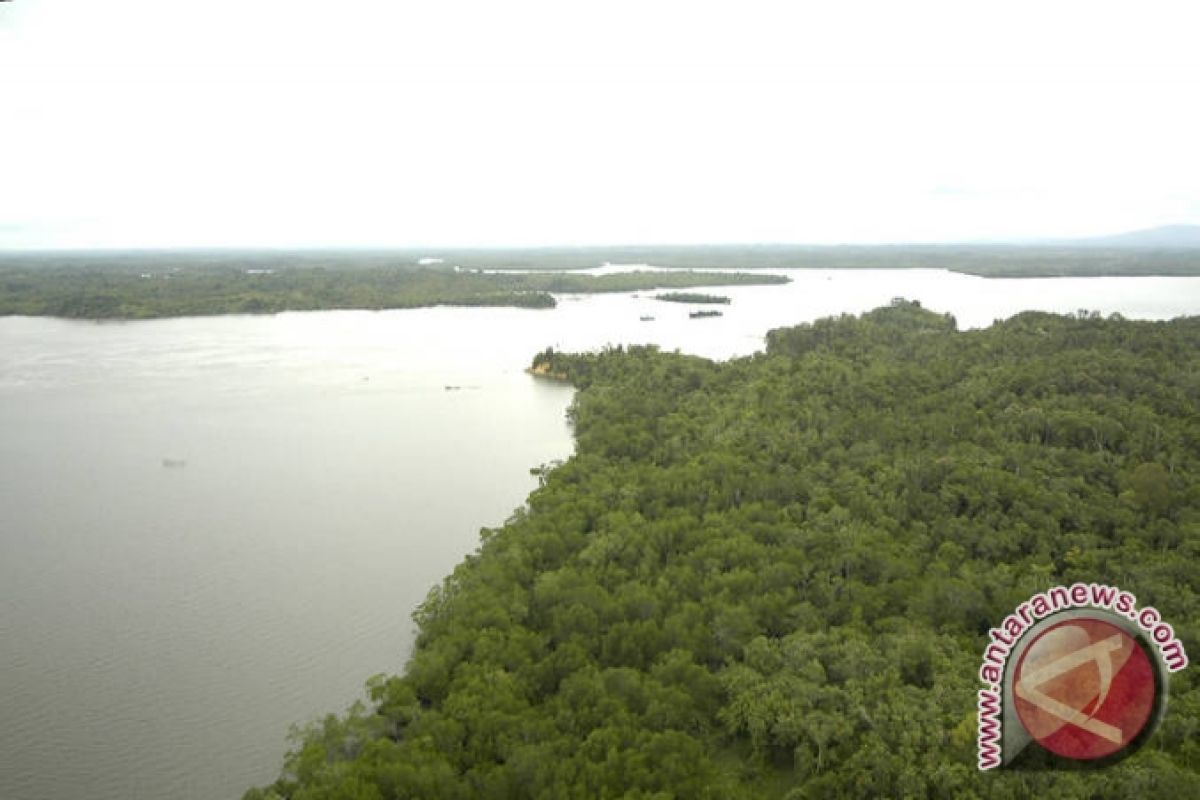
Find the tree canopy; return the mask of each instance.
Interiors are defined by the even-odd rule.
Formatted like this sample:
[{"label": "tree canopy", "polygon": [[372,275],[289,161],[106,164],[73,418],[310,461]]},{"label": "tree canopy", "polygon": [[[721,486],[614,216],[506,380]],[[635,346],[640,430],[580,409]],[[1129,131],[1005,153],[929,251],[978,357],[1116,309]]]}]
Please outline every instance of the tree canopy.
[{"label": "tree canopy", "polygon": [[538,471],[541,485],[502,528],[483,531],[481,547],[433,590],[415,615],[419,636],[404,674],[370,680],[370,702],[301,731],[277,781],[245,798],[792,798],[963,798],[1200,796],[1200,693],[1193,669],[1171,675],[1169,713],[1146,747],[1107,770],[977,772],[975,767],[976,675],[987,631],[1032,593],[1076,580],[1117,584],[1158,608],[1193,652],[1200,638],[1200,414],[1200,318],[1156,323],[1027,312],[983,331],[958,332],[953,319],[898,300],[891,307],[771,332],[766,353],[722,363],[641,346],[581,355],[541,352],[533,366],[574,381],[575,455]]},{"label": "tree canopy", "polygon": [[444,305],[552,308],[556,303],[553,293],[623,292],[657,288],[787,283],[789,278],[769,273],[673,271],[638,271],[604,274],[488,272],[437,267],[339,265],[333,268],[289,264],[265,268],[256,261],[229,264],[225,259],[175,261],[168,253],[156,261],[146,257],[116,262],[16,263],[10,267],[0,258],[0,314],[99,319],[131,319],[156,317],[330,309],[386,309]]}]

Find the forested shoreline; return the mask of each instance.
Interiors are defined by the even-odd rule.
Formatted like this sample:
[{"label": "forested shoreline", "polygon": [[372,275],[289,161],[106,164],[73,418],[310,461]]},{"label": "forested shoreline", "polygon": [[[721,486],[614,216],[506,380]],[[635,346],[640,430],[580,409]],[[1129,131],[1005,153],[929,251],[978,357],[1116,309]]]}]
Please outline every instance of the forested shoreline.
[{"label": "forested shoreline", "polygon": [[370,704],[313,724],[298,737],[279,780],[245,798],[562,798],[1093,797],[1200,796],[1200,695],[1194,668],[1172,675],[1166,720],[1144,749],[1105,771],[979,773],[975,768],[976,676],[987,630],[1037,590],[1076,581],[1118,584],[1160,610],[1189,651],[1196,652],[1200,630],[1200,415],[1200,317],[1156,323],[1027,312],[985,330],[959,332],[952,318],[901,301],[875,311],[770,332],[766,353],[722,363],[641,346],[581,355],[542,352],[532,362],[535,371],[566,377],[579,388],[570,412],[577,450],[567,462],[536,469],[540,486],[502,528],[482,531],[482,543],[413,615],[420,632],[404,675],[370,679]]},{"label": "forested shoreline", "polygon": [[139,274],[126,268],[0,269],[0,314],[93,319],[140,319],[161,317],[340,309],[376,310],[444,305],[471,306],[506,306],[537,309],[555,307],[554,293],[597,293],[710,286],[786,284],[786,277],[765,273],[671,271],[634,271],[606,275],[494,273],[423,267],[365,268],[350,266],[339,269],[291,266],[279,268],[209,267],[173,267]]},{"label": "forested shoreline", "polygon": [[[555,305],[553,294],[631,291],[776,283],[787,280],[762,269],[941,269],[988,278],[1158,276],[1200,276],[1200,248],[1033,245],[920,245],[814,246],[810,245],[724,245],[504,248],[441,248],[377,250],[0,251],[0,314],[99,319],[120,319],[332,309],[381,309],[447,305],[546,308]],[[609,264],[654,265],[668,271],[639,271],[592,276],[577,271]]]}]

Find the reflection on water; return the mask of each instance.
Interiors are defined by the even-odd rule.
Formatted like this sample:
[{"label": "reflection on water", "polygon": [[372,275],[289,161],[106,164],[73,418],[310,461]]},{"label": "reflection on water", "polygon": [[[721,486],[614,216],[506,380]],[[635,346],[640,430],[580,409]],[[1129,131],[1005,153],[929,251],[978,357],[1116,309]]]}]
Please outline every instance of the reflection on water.
[{"label": "reflection on water", "polygon": [[275,777],[288,724],[345,707],[371,673],[401,670],[411,642],[410,611],[476,543],[479,527],[500,524],[535,484],[528,468],[569,455],[571,443],[564,416],[571,390],[522,373],[534,353],[550,345],[567,351],[640,341],[718,358],[753,352],[768,329],[832,314],[863,311],[902,295],[956,316],[961,327],[978,327],[1026,308],[1115,311],[1134,318],[1164,318],[1200,311],[1200,279],[1094,279],[994,280],[922,270],[901,272],[796,271],[792,285],[712,289],[733,299],[721,318],[689,320],[689,306],[655,301],[651,293],[564,297],[553,311],[442,308],[389,312],[328,312],[101,324],[20,318],[0,318],[0,719],[0,796],[8,800],[52,798],[227,798]]}]

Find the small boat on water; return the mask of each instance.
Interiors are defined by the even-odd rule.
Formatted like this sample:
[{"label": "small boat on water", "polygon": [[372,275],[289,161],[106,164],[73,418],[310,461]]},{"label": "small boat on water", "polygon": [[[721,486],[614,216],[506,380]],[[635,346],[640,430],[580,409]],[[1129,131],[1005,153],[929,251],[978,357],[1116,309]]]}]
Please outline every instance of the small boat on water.
[{"label": "small boat on water", "polygon": [[718,317],[722,316],[722,312],[713,310],[702,310],[698,311],[689,312],[689,317],[694,319],[699,318]]},{"label": "small boat on water", "polygon": [[162,466],[165,468],[179,468],[186,467],[187,463],[186,459],[174,458],[162,458]]},{"label": "small boat on water", "polygon": [[639,318],[641,322],[655,321],[655,317],[647,315]]}]

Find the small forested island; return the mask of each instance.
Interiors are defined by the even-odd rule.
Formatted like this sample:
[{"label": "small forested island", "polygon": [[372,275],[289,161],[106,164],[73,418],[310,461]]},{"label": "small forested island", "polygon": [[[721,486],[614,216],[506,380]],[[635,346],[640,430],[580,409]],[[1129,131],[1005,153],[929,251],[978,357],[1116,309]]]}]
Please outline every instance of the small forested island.
[{"label": "small forested island", "polygon": [[444,305],[469,306],[508,306],[538,309],[555,307],[554,294],[620,292],[664,288],[787,283],[787,277],[758,272],[636,271],[607,274],[485,272],[448,267],[377,263],[360,256],[343,263],[332,257],[330,267],[312,265],[313,256],[273,260],[251,254],[240,260],[198,256],[187,253],[98,258],[74,257],[59,261],[44,256],[0,259],[0,314],[96,319],[123,319],[331,309],[386,309]]},{"label": "small forested island", "polygon": [[699,311],[695,311],[689,312],[689,319],[718,317],[722,316],[722,312],[714,310],[701,310]]},{"label": "small forested island", "polygon": [[731,299],[726,296],[698,293],[676,292],[656,294],[654,299],[662,301],[679,303],[700,304],[731,304]]},{"label": "small forested island", "polygon": [[580,355],[543,351],[531,368],[571,380],[578,390],[571,409],[577,452],[563,464],[538,470],[540,486],[502,528],[483,531],[482,543],[413,615],[420,631],[405,674],[369,680],[370,701],[301,731],[276,783],[246,792],[246,800],[270,798],[851,798],[1200,797],[1200,673],[1193,667],[1170,676],[1168,714],[1145,748],[1106,769],[980,772],[975,768],[977,671],[989,630],[1034,592],[1077,581],[1120,585],[1160,611],[1192,654],[1200,643],[1200,317],[1159,323],[1027,312],[985,330],[958,332],[954,319],[899,300],[888,308],[770,332],[766,353],[722,363],[641,346]]}]

